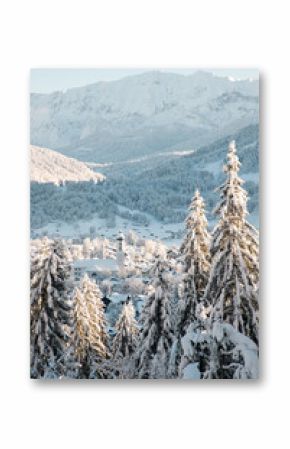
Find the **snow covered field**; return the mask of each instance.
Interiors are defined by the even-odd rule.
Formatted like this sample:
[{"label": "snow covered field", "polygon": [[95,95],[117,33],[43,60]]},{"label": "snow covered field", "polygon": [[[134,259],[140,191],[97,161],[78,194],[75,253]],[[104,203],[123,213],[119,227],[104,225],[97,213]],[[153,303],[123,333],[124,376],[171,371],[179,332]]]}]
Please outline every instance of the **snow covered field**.
[{"label": "snow covered field", "polygon": [[[91,236],[91,229],[94,228],[94,234],[98,237],[102,237],[110,239],[115,239],[120,231],[126,234],[131,229],[140,237],[151,240],[160,240],[168,246],[179,246],[183,237],[184,229],[184,222],[166,224],[162,223],[149,214],[145,214],[149,219],[151,223],[147,226],[134,223],[122,217],[116,216],[116,225],[110,229],[106,224],[106,220],[98,217],[98,215],[89,220],[80,220],[76,223],[54,222],[50,223],[43,227],[32,230],[32,239],[44,235],[52,238],[59,237],[67,239],[76,238],[83,238]],[[250,215],[249,220],[255,227],[259,228],[259,217],[258,212]],[[209,228],[213,227],[214,223],[209,221]],[[119,206],[120,210],[126,210],[126,208]]]},{"label": "snow covered field", "polygon": [[156,240],[162,240],[162,242],[168,246],[179,245],[181,241],[184,225],[183,223],[165,224],[159,222],[150,215],[150,224],[147,226],[134,224],[130,221],[116,215],[116,226],[112,228],[108,228],[106,225],[106,220],[100,218],[96,215],[92,220],[81,220],[76,223],[67,224],[63,222],[51,223],[41,228],[35,229],[31,232],[33,237],[37,237],[42,235],[46,235],[49,237],[60,237],[68,239],[73,238],[86,237],[90,237],[90,228],[94,227],[96,236],[105,237],[109,239],[115,239],[119,231],[123,232],[125,234],[130,230],[132,230],[145,239]]}]

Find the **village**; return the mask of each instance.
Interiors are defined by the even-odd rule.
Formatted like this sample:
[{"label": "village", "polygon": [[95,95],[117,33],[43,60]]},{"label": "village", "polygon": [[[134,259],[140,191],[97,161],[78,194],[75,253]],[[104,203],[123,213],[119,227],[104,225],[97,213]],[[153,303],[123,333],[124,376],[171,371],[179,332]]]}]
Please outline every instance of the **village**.
[{"label": "village", "polygon": [[[86,274],[100,289],[107,322],[107,332],[113,338],[115,334],[115,325],[125,303],[131,302],[134,308],[136,321],[139,322],[144,303],[154,289],[152,284],[154,280],[151,276],[151,269],[158,258],[167,259],[172,271],[171,282],[177,300],[182,286],[182,280],[181,276],[183,264],[179,256],[179,248],[177,244],[169,247],[159,240],[144,239],[131,229],[125,234],[121,231],[117,232],[112,239],[94,236],[82,238],[66,239],[64,241],[68,251],[71,262],[71,275],[70,279],[72,289],[79,287]],[[36,251],[42,239],[33,239],[31,244],[32,252]]]}]

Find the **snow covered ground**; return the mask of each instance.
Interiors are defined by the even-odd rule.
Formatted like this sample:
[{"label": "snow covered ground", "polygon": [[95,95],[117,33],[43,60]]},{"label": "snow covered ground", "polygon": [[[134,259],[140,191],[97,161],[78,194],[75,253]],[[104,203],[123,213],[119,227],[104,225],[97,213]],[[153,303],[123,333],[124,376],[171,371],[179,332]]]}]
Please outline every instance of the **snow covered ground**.
[{"label": "snow covered ground", "polygon": [[[80,220],[74,223],[56,222],[50,223],[43,227],[32,230],[32,238],[38,237],[44,235],[51,237],[61,237],[66,239],[91,237],[90,229],[94,226],[96,236],[111,239],[115,239],[120,231],[126,234],[129,230],[133,230],[140,237],[151,240],[160,240],[169,247],[174,246],[179,246],[185,231],[185,226],[183,222],[166,224],[162,223],[149,214],[145,214],[151,223],[147,226],[135,223],[122,217],[116,216],[116,225],[110,229],[106,224],[106,220],[99,218],[97,214],[91,220]],[[249,216],[249,221],[259,229],[259,217],[258,213],[254,213]],[[119,205],[120,210],[124,211],[129,209]],[[214,226],[214,222],[209,222],[210,229]]]},{"label": "snow covered ground", "polygon": [[49,237],[60,237],[67,238],[90,237],[90,228],[95,226],[96,236],[112,239],[116,238],[120,230],[125,234],[130,230],[132,230],[137,233],[139,237],[152,240],[162,240],[162,242],[168,246],[179,245],[181,241],[184,223],[164,224],[155,219],[154,217],[150,216],[150,222],[149,226],[140,225],[134,224],[130,221],[116,215],[116,226],[112,228],[108,228],[106,225],[106,220],[99,218],[97,215],[90,220],[81,220],[76,223],[69,224],[64,222],[50,223],[42,228],[34,229],[32,232],[32,237],[37,237],[42,235],[46,235]]},{"label": "snow covered ground", "polygon": [[42,183],[53,183],[57,185],[63,182],[68,181],[78,182],[85,181],[90,181],[101,182],[105,180],[105,176],[90,169],[85,163],[75,159],[67,157],[58,152],[46,148],[42,148],[30,145],[31,158],[30,169],[30,179],[35,182]]}]

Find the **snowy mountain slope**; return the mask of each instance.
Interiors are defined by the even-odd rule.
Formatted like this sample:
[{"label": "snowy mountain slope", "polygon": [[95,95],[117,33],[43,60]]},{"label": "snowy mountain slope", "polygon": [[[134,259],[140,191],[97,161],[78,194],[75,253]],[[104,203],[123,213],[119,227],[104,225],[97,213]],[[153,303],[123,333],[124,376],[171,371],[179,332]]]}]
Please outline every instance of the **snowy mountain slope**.
[{"label": "snowy mountain slope", "polygon": [[213,219],[211,212],[216,203],[219,195],[214,191],[224,180],[223,166],[225,161],[228,144],[232,140],[236,140],[238,154],[242,164],[241,175],[246,182],[245,187],[249,193],[249,210],[253,217],[253,221],[258,225],[259,181],[259,130],[258,125],[252,125],[195,151],[189,151],[185,154],[176,152],[166,153],[137,162],[118,163],[100,169],[106,175],[107,180],[102,189],[106,189],[107,194],[117,203],[129,208],[149,213],[165,222],[179,222],[184,220],[186,210],[196,187],[200,190],[205,199],[209,218]]},{"label": "snowy mountain slope", "polygon": [[31,154],[31,164],[30,173],[31,181],[42,183],[51,183],[58,184],[64,181],[88,181],[92,180],[96,182],[104,181],[105,176],[99,173],[94,172],[84,163],[71,158],[69,158],[55,151],[46,148],[42,148],[34,146],[30,146]]},{"label": "snowy mountain slope", "polygon": [[232,81],[227,78],[218,77],[208,72],[198,72],[189,76],[157,72],[148,72],[140,75],[128,77],[117,81],[103,82],[51,94],[31,94],[31,143],[52,148],[79,159],[94,162],[103,162],[118,161],[171,149],[183,149],[189,146],[199,147],[251,124],[258,122],[258,81]]},{"label": "snowy mountain slope", "polygon": [[[31,183],[31,224],[34,229],[46,227],[50,223],[57,228],[62,223],[71,224],[73,233],[78,223],[87,222],[86,230],[101,220],[106,224],[101,226],[103,233],[116,232],[123,221],[143,227],[150,236],[155,221],[164,226],[169,223],[183,223],[187,209],[196,188],[199,188],[205,200],[208,218],[212,223],[216,218],[211,213],[218,199],[218,193],[214,191],[224,180],[223,166],[229,141],[235,139],[237,144],[238,154],[242,163],[241,176],[246,181],[245,186],[249,194],[249,203],[250,221],[259,227],[258,205],[259,201],[259,130],[257,125],[252,125],[196,151],[180,152],[176,151],[157,154],[133,160],[106,165],[96,164],[96,170],[101,171],[106,177],[106,181],[98,184],[88,183],[67,184],[66,189],[61,189],[54,185]],[[172,225],[167,229],[173,229]]]}]

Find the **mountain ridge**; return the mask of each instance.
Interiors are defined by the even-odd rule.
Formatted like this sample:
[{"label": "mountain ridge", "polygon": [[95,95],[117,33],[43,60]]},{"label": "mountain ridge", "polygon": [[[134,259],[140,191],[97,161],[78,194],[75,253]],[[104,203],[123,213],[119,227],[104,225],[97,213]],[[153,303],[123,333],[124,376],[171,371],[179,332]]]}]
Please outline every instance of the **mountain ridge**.
[{"label": "mountain ridge", "polygon": [[232,81],[227,78],[218,77],[208,72],[196,72],[190,76],[155,71],[132,76],[109,82],[101,82],[49,94],[31,94],[31,144],[48,147],[80,160],[89,160],[93,162],[106,162],[110,160],[120,160],[166,150],[170,147],[181,149],[189,145],[200,147],[253,123],[258,123],[259,104],[258,99],[258,81],[243,80],[239,81]]}]

